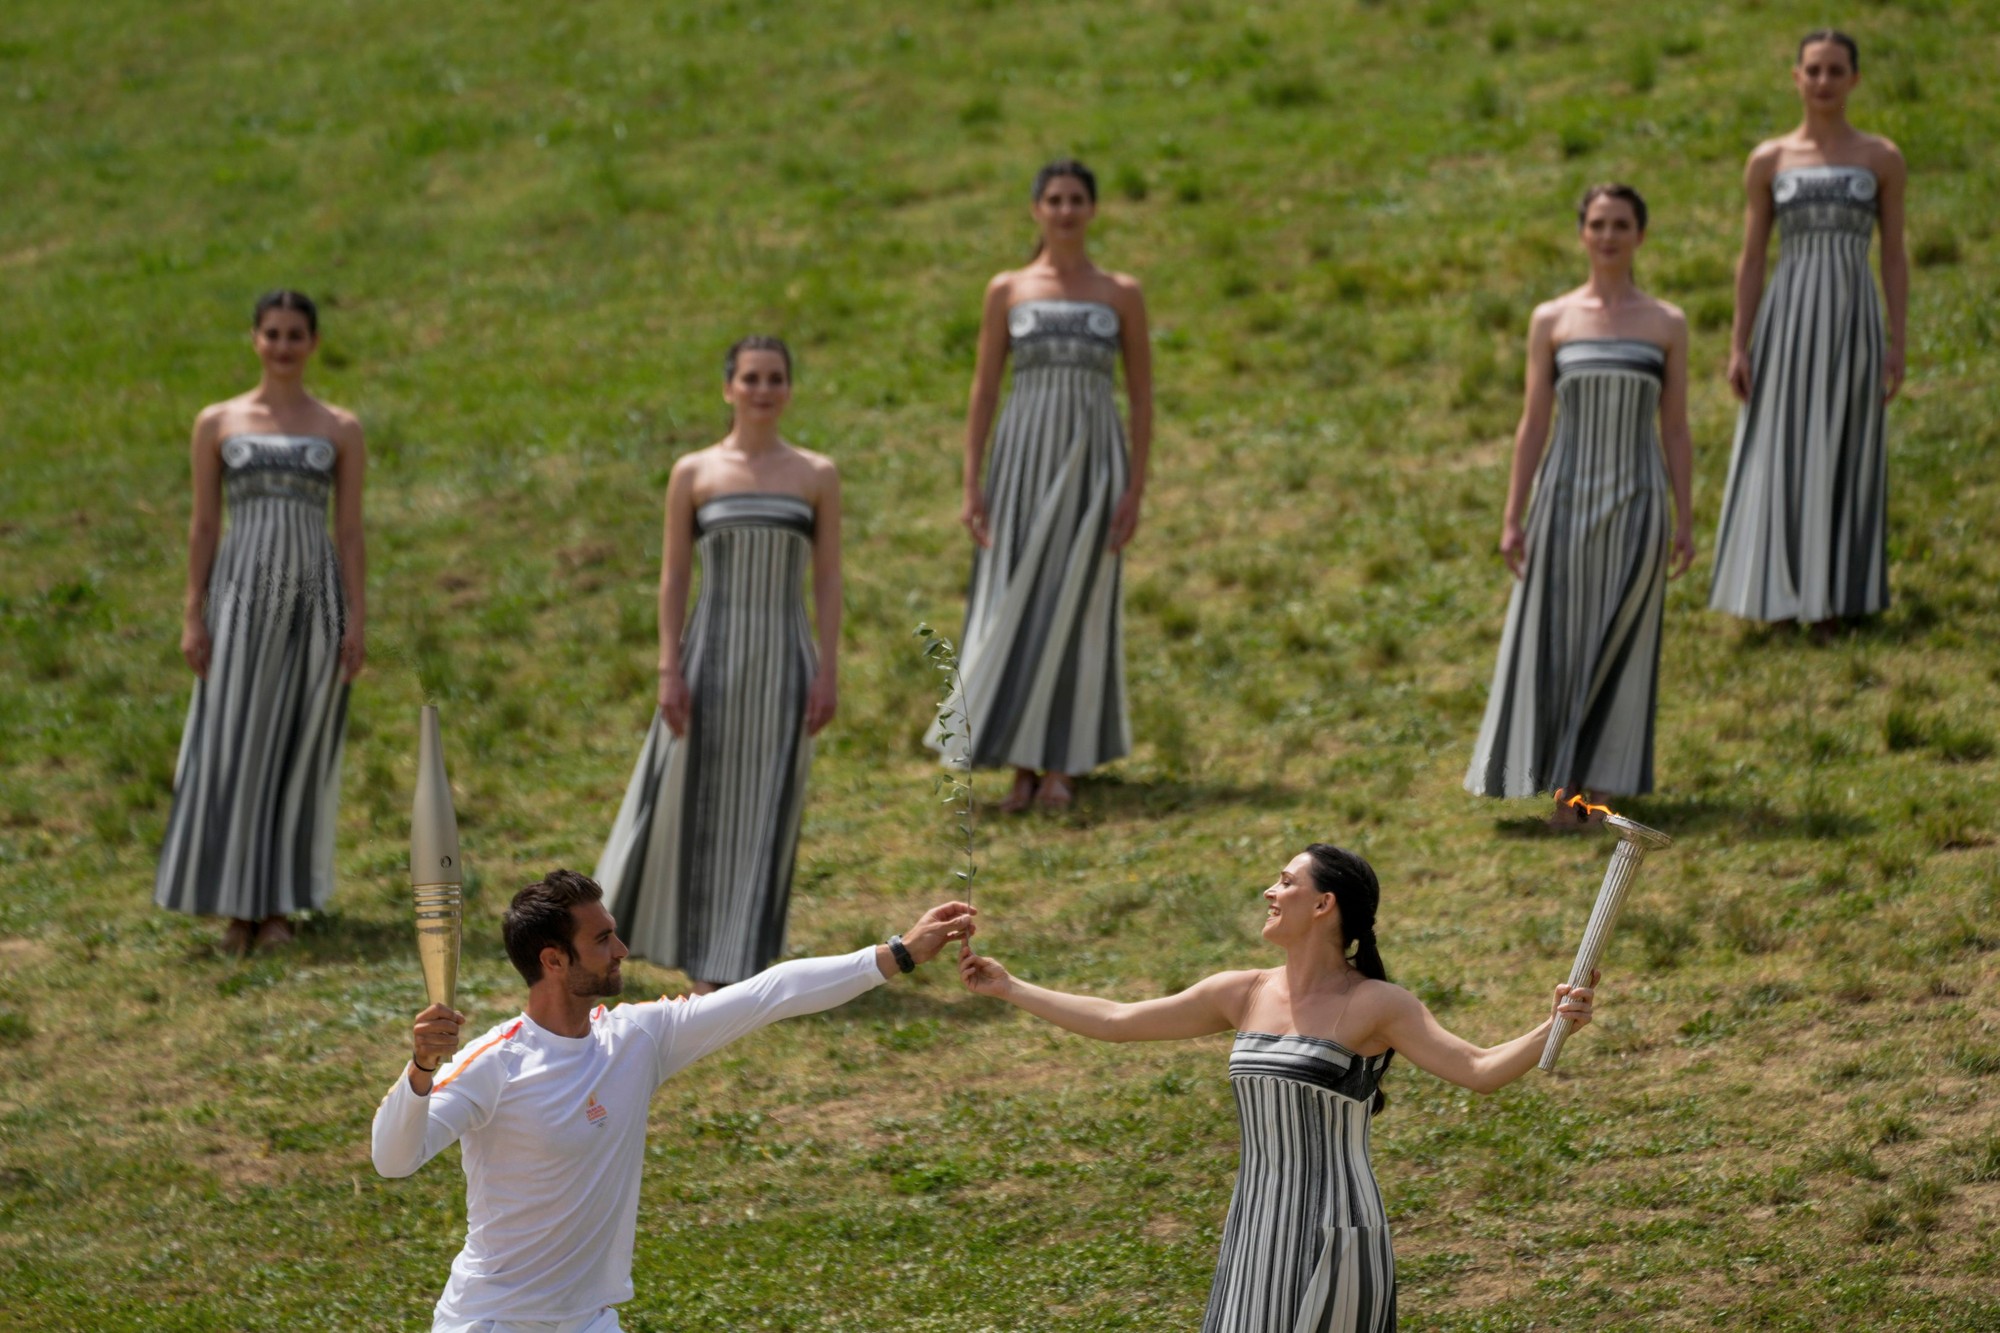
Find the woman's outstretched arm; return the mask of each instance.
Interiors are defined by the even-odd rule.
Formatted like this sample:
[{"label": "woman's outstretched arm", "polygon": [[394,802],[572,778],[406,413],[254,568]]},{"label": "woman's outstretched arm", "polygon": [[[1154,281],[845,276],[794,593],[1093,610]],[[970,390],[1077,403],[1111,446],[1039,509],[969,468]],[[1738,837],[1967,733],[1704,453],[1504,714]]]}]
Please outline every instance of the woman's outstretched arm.
[{"label": "woman's outstretched arm", "polygon": [[1246,971],[1217,973],[1174,995],[1133,1004],[1056,991],[1019,981],[991,957],[961,950],[959,973],[970,991],[1004,1000],[1060,1027],[1095,1039],[1116,1042],[1183,1039],[1236,1029],[1249,997],[1263,973]]},{"label": "woman's outstretched arm", "polygon": [[1517,1079],[1537,1063],[1557,1013],[1579,1026],[1591,1021],[1593,988],[1558,985],[1550,1016],[1529,1033],[1492,1047],[1482,1048],[1444,1028],[1424,1004],[1408,991],[1384,984],[1378,1015],[1363,1046],[1384,1042],[1420,1068],[1450,1082],[1487,1094]]}]

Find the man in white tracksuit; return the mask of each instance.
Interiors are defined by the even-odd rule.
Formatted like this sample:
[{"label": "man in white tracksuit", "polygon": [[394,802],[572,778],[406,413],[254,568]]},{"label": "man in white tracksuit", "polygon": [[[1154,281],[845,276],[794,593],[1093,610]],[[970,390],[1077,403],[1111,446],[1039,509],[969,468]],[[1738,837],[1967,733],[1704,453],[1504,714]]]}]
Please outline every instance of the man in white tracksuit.
[{"label": "man in white tracksuit", "polygon": [[933,957],[948,941],[971,936],[973,909],[956,901],[932,908],[904,935],[845,956],[792,960],[711,994],[605,1007],[594,1001],[621,993],[620,960],[627,954],[595,881],[560,869],[516,894],[502,925],[507,952],[530,987],[524,1012],[497,1025],[457,1054],[463,1015],[441,1004],[424,1009],[413,1026],[413,1059],[379,1107],[373,1124],[372,1161],[384,1177],[409,1176],[454,1140],[462,1139],[469,1232],[436,1307],[432,1333],[616,1333],[616,1305],[634,1297],[631,1273],[648,1104],[658,1085],[687,1064],[772,1021],[832,1008]]}]

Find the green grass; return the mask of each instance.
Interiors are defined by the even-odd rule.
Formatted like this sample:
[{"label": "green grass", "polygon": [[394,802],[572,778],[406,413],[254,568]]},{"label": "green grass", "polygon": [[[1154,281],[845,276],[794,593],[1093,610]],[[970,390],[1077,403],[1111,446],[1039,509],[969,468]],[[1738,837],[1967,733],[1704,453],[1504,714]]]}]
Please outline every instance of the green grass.
[{"label": "green grass", "polygon": [[[976,5],[477,5],[104,3],[16,7],[0,37],[0,279],[7,287],[0,488],[0,1309],[31,1330],[420,1327],[464,1230],[456,1163],[385,1183],[366,1164],[366,1127],[420,1000],[404,869],[417,702],[440,702],[472,879],[464,995],[481,1023],[519,1003],[493,924],[510,888],[555,864],[591,865],[638,746],[650,696],[658,495],[674,456],[720,433],[719,351],[748,329],[784,332],[802,356],[791,434],[841,461],[849,503],[842,712],[818,751],[791,924],[796,952],[843,950],[899,926],[951,884],[952,837],[918,741],[933,691],[910,627],[957,624],[965,572],[954,462],[982,282],[1028,251],[1027,177],[1058,151],[1095,162],[1108,188],[1097,253],[1146,279],[1158,346],[1158,463],[1125,578],[1135,755],[1087,785],[1071,816],[985,824],[979,885],[990,949],[1033,980],[1133,997],[1261,959],[1255,895],[1297,845],[1325,836],[1363,850],[1384,877],[1383,952],[1464,1033],[1493,1041],[1534,1023],[1582,928],[1606,848],[1535,835],[1536,810],[1461,794],[1507,592],[1494,549],[1529,308],[1579,277],[1568,209],[1586,182],[1630,178],[1653,206],[1641,278],[1694,320],[1697,537],[1708,550],[1735,412],[1722,381],[1743,152],[1796,117],[1784,65],[1821,8],[1666,1],[1635,15],[1578,0]],[[1412,1330],[1996,1327],[2000,1174],[1991,1083],[2000,1048],[2000,875],[1993,718],[2000,699],[2000,358],[1994,348],[2000,182],[1986,6],[1930,0],[1850,15],[1868,60],[1855,114],[1909,154],[1914,277],[1908,391],[1890,413],[1894,608],[1825,646],[1704,613],[1707,558],[1669,596],[1655,796],[1622,804],[1677,840],[1649,862],[1608,960],[1601,1022],[1567,1047],[1562,1068],[1481,1101],[1399,1064],[1375,1138]],[[1097,1048],[961,995],[941,972],[749,1040],[670,1083],[657,1099],[628,1329],[1187,1329],[1199,1319],[1235,1159],[1223,1043]],[[325,298],[322,392],[360,411],[370,436],[371,669],[354,697],[335,901],[285,960],[219,959],[209,925],[155,912],[148,893],[187,692],[175,644],[193,411],[248,384],[247,306],[280,282]]]}]

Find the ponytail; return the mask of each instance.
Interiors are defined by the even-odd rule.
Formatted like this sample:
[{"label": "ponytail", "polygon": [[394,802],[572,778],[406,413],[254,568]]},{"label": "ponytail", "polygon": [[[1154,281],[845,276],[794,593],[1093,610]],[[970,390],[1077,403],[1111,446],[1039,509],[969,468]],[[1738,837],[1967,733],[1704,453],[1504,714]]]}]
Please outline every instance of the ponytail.
[{"label": "ponytail", "polygon": [[[1351,949],[1349,959],[1363,977],[1387,982],[1388,976],[1376,942],[1375,922],[1380,896],[1379,882],[1370,864],[1360,856],[1329,844],[1314,843],[1305,850],[1311,859],[1314,885],[1321,892],[1334,894],[1339,910],[1342,930]],[[1387,1052],[1370,1112],[1378,1115],[1388,1102],[1379,1085],[1395,1052]]]}]

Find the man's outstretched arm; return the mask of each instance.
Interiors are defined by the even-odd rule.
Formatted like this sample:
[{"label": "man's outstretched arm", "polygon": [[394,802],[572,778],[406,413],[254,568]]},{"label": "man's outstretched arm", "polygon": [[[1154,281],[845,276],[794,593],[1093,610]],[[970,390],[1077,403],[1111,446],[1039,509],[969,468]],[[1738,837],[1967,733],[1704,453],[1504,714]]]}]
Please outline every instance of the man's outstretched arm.
[{"label": "man's outstretched arm", "polygon": [[[670,1001],[660,1006],[665,1026],[660,1031],[663,1078],[744,1035],[773,1022],[837,1007],[898,974],[902,969],[890,945],[868,946],[848,955],[793,960],[780,963],[748,979],[709,994]],[[973,932],[973,908],[961,902],[949,902],[929,910],[901,939],[914,966],[934,957],[949,941],[968,939]]]}]

